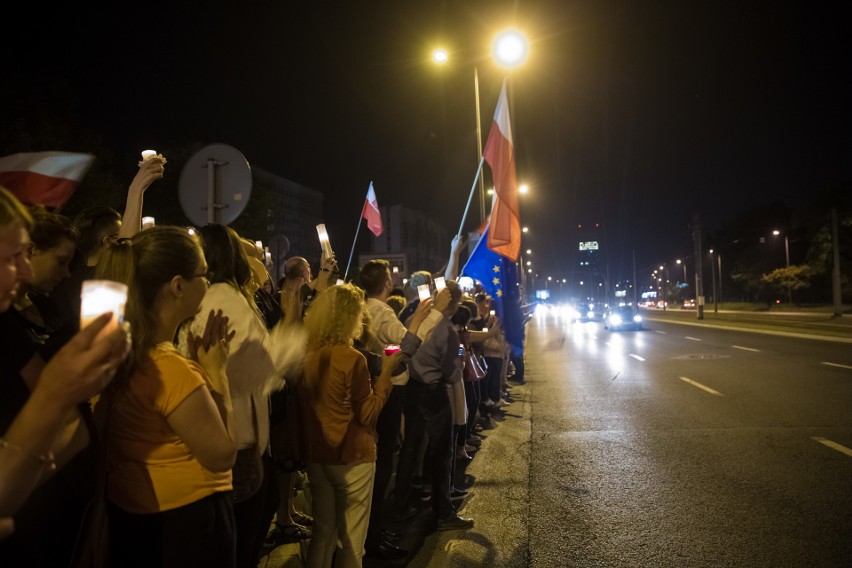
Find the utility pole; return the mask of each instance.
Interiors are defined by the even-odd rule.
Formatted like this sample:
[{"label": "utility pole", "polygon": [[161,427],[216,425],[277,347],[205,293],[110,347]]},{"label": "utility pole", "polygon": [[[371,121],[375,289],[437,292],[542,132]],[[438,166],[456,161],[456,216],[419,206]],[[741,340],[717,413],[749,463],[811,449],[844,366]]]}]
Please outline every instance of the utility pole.
[{"label": "utility pole", "polygon": [[[697,320],[704,320],[704,304],[705,300],[703,290],[702,280],[703,262],[696,262],[695,273],[695,286],[697,305]],[[695,259],[701,259],[701,233],[699,216],[696,213],[693,218],[693,236],[695,251]]]}]

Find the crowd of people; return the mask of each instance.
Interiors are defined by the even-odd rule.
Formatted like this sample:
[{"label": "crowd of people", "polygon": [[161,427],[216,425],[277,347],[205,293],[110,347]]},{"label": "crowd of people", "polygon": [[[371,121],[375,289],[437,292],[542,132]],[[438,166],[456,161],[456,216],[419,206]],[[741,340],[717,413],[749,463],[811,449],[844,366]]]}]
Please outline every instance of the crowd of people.
[{"label": "crowd of people", "polygon": [[[309,539],[308,566],[360,566],[364,557],[398,560],[409,553],[397,545],[409,522],[428,500],[436,530],[466,530],[475,523],[460,513],[469,490],[462,473],[482,444],[481,430],[508,398],[509,349],[499,321],[481,289],[462,290],[456,279],[461,241],[454,239],[445,270],[414,272],[403,287],[396,287],[389,261],[369,260],[352,283],[338,282],[336,259],[321,256],[315,278],[308,260],[295,255],[286,261],[282,280],[274,284],[256,243],[225,225],[140,227],[145,189],[162,176],[165,160],[158,156],[139,165],[123,215],[106,206],[84,210],[72,220],[39,206],[26,206],[0,187],[0,323],[4,338],[0,360],[0,564],[36,566],[256,566],[266,543]],[[81,327],[80,294],[85,279],[121,282],[129,290],[122,319],[108,312]],[[297,484],[310,486],[308,508],[301,512],[294,498]]]}]

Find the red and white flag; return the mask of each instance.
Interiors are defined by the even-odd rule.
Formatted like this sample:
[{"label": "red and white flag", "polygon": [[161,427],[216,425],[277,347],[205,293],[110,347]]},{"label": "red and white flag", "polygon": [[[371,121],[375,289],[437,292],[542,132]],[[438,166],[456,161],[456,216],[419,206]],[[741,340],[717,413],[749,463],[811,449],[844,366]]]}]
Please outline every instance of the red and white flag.
[{"label": "red and white flag", "polygon": [[95,156],[91,154],[60,152],[39,152],[37,153],[20,153],[0,158],[0,184],[8,189],[24,203],[47,206],[53,208],[60,208],[69,200],[77,186],[95,160]]},{"label": "red and white flag", "polygon": [[372,182],[371,181],[362,212],[362,216],[367,222],[368,227],[375,236],[379,236],[383,231],[383,227],[380,212]]},{"label": "red and white flag", "polygon": [[521,230],[519,214],[518,191],[508,104],[505,79],[504,81],[483,155],[491,168],[495,189],[495,197],[490,219],[487,245],[489,249],[515,262],[519,255],[521,240]]}]

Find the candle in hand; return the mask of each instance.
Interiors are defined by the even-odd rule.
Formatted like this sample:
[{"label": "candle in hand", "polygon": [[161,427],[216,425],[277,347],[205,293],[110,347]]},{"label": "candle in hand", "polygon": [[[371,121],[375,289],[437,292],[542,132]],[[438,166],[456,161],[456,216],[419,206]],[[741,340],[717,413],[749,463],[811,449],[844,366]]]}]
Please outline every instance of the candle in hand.
[{"label": "candle in hand", "polygon": [[81,328],[85,328],[90,322],[105,312],[112,312],[114,316],[108,325],[102,330],[101,334],[110,332],[123,321],[128,292],[128,287],[124,284],[117,282],[105,280],[85,280],[82,285],[81,296]]},{"label": "candle in hand", "polygon": [[145,150],[141,152],[141,153],[143,161],[145,161],[149,160],[157,155],[157,152],[154,150]]},{"label": "candle in hand", "polygon": [[334,254],[331,248],[328,235],[326,228],[324,224],[320,224],[316,226],[320,243],[326,259],[333,258]]}]

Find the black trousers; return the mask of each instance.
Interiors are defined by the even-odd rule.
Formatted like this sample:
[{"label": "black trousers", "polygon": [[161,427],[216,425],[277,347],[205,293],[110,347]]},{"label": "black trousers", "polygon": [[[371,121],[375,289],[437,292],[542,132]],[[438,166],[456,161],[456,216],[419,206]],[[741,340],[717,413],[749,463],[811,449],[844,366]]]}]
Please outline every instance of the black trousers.
[{"label": "black trousers", "polygon": [[394,385],[386,403],[379,415],[376,428],[377,436],[377,458],[367,540],[369,545],[378,544],[382,539],[382,511],[385,495],[393,473],[395,448],[398,441],[405,396],[405,386]]},{"label": "black trousers", "polygon": [[236,566],[236,549],[235,522],[230,492],[218,492],[188,505],[160,513],[146,514],[131,514],[112,504],[108,505],[109,524],[110,560],[109,565],[119,568],[187,568],[191,567],[218,568],[232,568]]},{"label": "black trousers", "polygon": [[474,381],[469,381],[465,382],[465,395],[468,412],[468,418],[465,430],[466,437],[473,434],[478,410],[482,400],[481,389],[481,384],[484,379]]},{"label": "black trousers", "polygon": [[482,394],[482,399],[489,399],[494,402],[501,400],[503,358],[486,357],[486,362],[488,367],[486,377],[483,379],[485,390]]},{"label": "black trousers", "polygon": [[277,475],[272,458],[265,453],[262,457],[264,479],[259,490],[251,497],[241,502],[234,504],[234,515],[236,522],[236,556],[238,568],[256,568],[259,558],[262,545],[280,501],[277,479]]},{"label": "black trousers", "polygon": [[428,436],[427,454],[431,458],[424,462],[424,481],[431,478],[432,492],[432,507],[438,519],[449,518],[455,514],[450,497],[454,453],[453,428],[451,408],[446,384],[425,385],[413,380],[407,384],[405,396],[405,416],[406,420],[405,439],[399,459],[394,505],[396,512],[404,511],[409,502],[411,485],[419,447],[424,433]]}]

